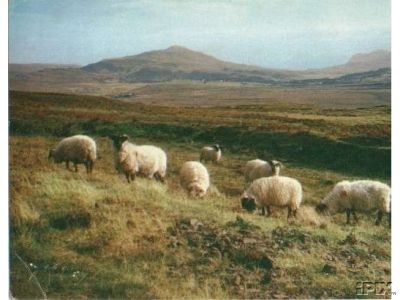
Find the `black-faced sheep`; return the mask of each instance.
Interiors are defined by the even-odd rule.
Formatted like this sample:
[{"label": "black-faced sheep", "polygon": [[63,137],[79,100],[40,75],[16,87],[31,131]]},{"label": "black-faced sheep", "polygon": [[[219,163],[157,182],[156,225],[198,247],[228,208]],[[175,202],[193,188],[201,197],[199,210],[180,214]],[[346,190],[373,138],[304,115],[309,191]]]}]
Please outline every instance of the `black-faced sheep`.
[{"label": "black-faced sheep", "polygon": [[253,211],[257,207],[262,208],[263,215],[265,212],[264,208],[266,208],[269,216],[270,214],[270,206],[283,207],[288,207],[288,214],[287,216],[288,220],[291,215],[296,216],[297,209],[299,208],[302,201],[302,186],[298,181],[292,178],[281,176],[273,176],[271,177],[265,177],[254,180],[249,188],[243,193],[241,200],[241,204],[243,208],[249,211]]},{"label": "black-faced sheep", "polygon": [[246,182],[251,182],[259,178],[272,176],[275,175],[279,175],[281,167],[283,166],[282,163],[276,160],[266,161],[258,159],[256,159],[247,162],[244,169],[244,174]]},{"label": "black-faced sheep", "polygon": [[115,150],[114,152],[116,156],[116,167],[121,168],[118,164],[118,157],[120,149],[124,149],[128,156],[131,162],[135,162],[136,166],[136,174],[140,176],[152,179],[153,178],[164,183],[167,169],[167,157],[165,152],[161,149],[157,147],[150,145],[136,145],[129,142],[128,139],[129,139],[127,135],[112,135],[110,137],[113,142],[113,145]]},{"label": "black-faced sheep", "polygon": [[205,162],[210,161],[214,163],[218,163],[220,161],[222,154],[221,147],[217,144],[216,144],[212,146],[206,146],[201,149],[200,158],[200,162],[204,161]]}]

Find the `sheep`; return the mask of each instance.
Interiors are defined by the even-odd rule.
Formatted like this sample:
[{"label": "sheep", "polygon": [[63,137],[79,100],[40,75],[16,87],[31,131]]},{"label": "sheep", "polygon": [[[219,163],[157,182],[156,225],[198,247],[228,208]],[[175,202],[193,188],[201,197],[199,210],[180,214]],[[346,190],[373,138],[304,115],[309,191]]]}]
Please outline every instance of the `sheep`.
[{"label": "sheep", "polygon": [[127,141],[128,137],[125,135],[121,136],[112,136],[113,145],[116,151],[114,151],[114,157],[115,167],[118,172],[124,173],[126,178],[129,183],[134,180],[139,170],[139,166],[138,161],[137,154],[135,146]]},{"label": "sheep", "polygon": [[218,144],[216,144],[212,146],[206,146],[201,149],[200,158],[200,162],[204,161],[205,162],[210,161],[214,163],[218,163],[220,160],[222,155],[221,148]]},{"label": "sheep", "polygon": [[137,165],[136,172],[137,175],[151,179],[153,178],[159,181],[164,183],[166,175],[167,167],[167,156],[165,152],[161,149],[157,147],[150,145],[136,145],[129,142],[129,138],[126,134],[117,136],[115,135],[110,136],[111,140],[113,141],[113,145],[116,151],[114,151],[115,155],[117,169],[121,167],[119,162],[120,158],[117,156],[121,148],[126,149],[123,151],[127,152],[130,162],[132,168],[135,163]]},{"label": "sheep", "polygon": [[358,211],[364,211],[379,210],[375,224],[379,225],[382,219],[383,213],[388,213],[389,226],[391,223],[390,209],[391,195],[391,190],[389,186],[378,181],[366,180],[360,180],[358,181],[342,181],[336,184],[329,194],[317,205],[316,210],[319,212],[327,211],[333,213],[345,211],[347,218],[346,224],[350,224],[351,213],[355,222],[359,222],[355,212]]},{"label": "sheep", "polygon": [[276,160],[266,161],[258,159],[256,159],[247,162],[244,169],[244,174],[246,182],[251,182],[258,178],[267,177],[275,175],[279,175],[281,167],[283,167],[282,163]]},{"label": "sheep", "polygon": [[195,161],[186,161],[182,166],[180,170],[180,183],[183,188],[188,192],[190,196],[195,197],[203,197],[206,193],[209,188],[210,184],[209,174],[206,168],[202,163]]},{"label": "sheep", "polygon": [[67,168],[69,171],[69,163],[72,162],[75,168],[75,172],[78,172],[78,164],[84,164],[86,168],[87,173],[91,174],[93,170],[94,164],[97,158],[97,149],[95,141],[91,138],[87,136],[83,135],[77,135],[69,137],[63,139],[58,143],[56,147],[50,150],[49,151],[48,159],[53,159],[55,163],[60,163],[65,162]]},{"label": "sheep", "polygon": [[254,211],[256,207],[262,208],[262,214],[265,215],[265,207],[269,217],[270,213],[270,206],[285,207],[289,208],[287,218],[289,219],[291,215],[296,218],[296,213],[302,201],[302,187],[299,181],[290,177],[278,176],[273,176],[271,177],[265,177],[254,180],[249,188],[242,194],[241,201],[242,208],[243,208],[249,211]]}]

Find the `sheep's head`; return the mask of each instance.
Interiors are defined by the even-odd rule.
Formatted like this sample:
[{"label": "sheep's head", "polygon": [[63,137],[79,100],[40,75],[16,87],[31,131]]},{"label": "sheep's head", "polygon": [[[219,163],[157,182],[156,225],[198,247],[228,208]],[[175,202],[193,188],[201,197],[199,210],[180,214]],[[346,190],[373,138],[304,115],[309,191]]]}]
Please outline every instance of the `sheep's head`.
[{"label": "sheep's head", "polygon": [[220,151],[221,149],[221,147],[217,144],[216,143],[213,147],[216,151]]},{"label": "sheep's head", "polygon": [[189,195],[192,197],[198,197],[200,198],[204,197],[206,193],[203,188],[202,188],[197,184],[192,184],[189,188]]},{"label": "sheep's head", "polygon": [[318,204],[315,208],[315,210],[319,213],[323,213],[327,212],[328,208],[328,206],[326,204],[322,203]]},{"label": "sheep's head", "polygon": [[116,149],[119,150],[121,149],[123,143],[129,139],[129,137],[125,134],[121,135],[110,135],[109,137],[112,141]]},{"label": "sheep's head", "polygon": [[254,211],[256,208],[256,206],[255,199],[250,197],[245,193],[244,193],[241,198],[241,205],[243,209],[245,209],[250,212]]},{"label": "sheep's head", "polygon": [[269,166],[270,164],[272,170],[272,174],[277,175],[279,175],[280,171],[280,170],[283,166],[284,165],[280,162],[276,160],[270,160],[269,162],[268,160]]}]

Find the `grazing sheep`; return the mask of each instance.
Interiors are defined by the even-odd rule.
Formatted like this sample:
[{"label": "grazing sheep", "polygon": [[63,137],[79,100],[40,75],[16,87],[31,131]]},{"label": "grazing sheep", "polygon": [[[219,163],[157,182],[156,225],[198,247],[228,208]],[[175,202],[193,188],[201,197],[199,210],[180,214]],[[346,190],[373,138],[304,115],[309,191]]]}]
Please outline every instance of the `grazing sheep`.
[{"label": "grazing sheep", "polygon": [[206,193],[210,185],[209,174],[205,166],[199,162],[193,161],[186,161],[182,166],[180,172],[180,183],[183,188],[188,192],[190,196],[195,197],[203,197]]},{"label": "grazing sheep", "polygon": [[283,167],[282,163],[276,160],[266,161],[258,159],[256,159],[247,162],[244,169],[244,174],[246,182],[251,182],[259,178],[272,176],[275,175],[279,175],[280,171],[280,168]]},{"label": "grazing sheep", "polygon": [[75,168],[75,172],[78,172],[77,164],[84,164],[86,168],[88,174],[92,173],[94,164],[97,158],[97,149],[95,141],[91,138],[87,136],[83,135],[77,135],[65,138],[60,141],[57,146],[49,151],[48,159],[53,159],[55,163],[59,163],[66,162],[66,167],[69,171],[69,162],[73,163]]},{"label": "grazing sheep", "polygon": [[265,213],[265,207],[269,216],[270,214],[270,206],[285,207],[289,208],[287,218],[291,216],[296,217],[296,213],[302,201],[302,186],[298,181],[292,178],[281,176],[273,176],[271,177],[265,177],[254,180],[249,188],[243,193],[241,200],[242,207],[249,211],[253,211],[257,207],[261,207],[263,216]]},{"label": "grazing sheep", "polygon": [[347,224],[350,224],[351,213],[355,222],[359,221],[355,213],[357,211],[364,211],[379,210],[375,224],[379,225],[382,219],[383,213],[388,213],[389,224],[391,223],[390,214],[391,190],[389,186],[378,181],[364,180],[358,181],[342,181],[336,184],[332,190],[321,202],[316,208],[319,212],[327,210],[333,213],[345,211],[347,216]]},{"label": "grazing sheep", "polygon": [[[136,172],[140,176],[152,179],[153,178],[164,183],[167,169],[167,157],[165,152],[161,149],[157,147],[150,145],[134,145],[127,140],[129,139],[127,135],[123,135],[117,136],[114,135],[110,137],[113,142],[113,146],[118,151],[113,151],[117,155],[122,147],[124,148],[126,153],[129,153],[129,159],[132,163],[137,165],[135,168],[137,169]],[[116,156],[116,165],[117,169],[120,168],[119,161],[120,157]]]},{"label": "grazing sheep", "polygon": [[128,137],[125,135],[121,136],[114,136],[112,137],[114,149],[118,151],[114,151],[114,158],[115,166],[118,172],[124,173],[128,182],[129,183],[134,180],[139,170],[138,158],[137,157],[136,147],[132,144],[127,141]]},{"label": "grazing sheep", "polygon": [[213,163],[217,163],[220,161],[222,154],[220,146],[217,144],[213,145],[215,146],[206,146],[201,149],[200,160],[201,161],[207,162],[208,161],[212,161]]}]

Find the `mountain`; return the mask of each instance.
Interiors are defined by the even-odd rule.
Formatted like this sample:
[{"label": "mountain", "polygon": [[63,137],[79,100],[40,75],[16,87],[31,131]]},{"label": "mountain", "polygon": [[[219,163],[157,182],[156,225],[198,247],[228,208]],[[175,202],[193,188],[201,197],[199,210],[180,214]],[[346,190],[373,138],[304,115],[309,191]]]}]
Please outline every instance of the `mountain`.
[{"label": "mountain", "polygon": [[352,73],[358,73],[372,71],[385,68],[391,68],[391,52],[386,50],[378,50],[368,53],[361,53],[353,55],[346,64],[330,67],[319,69],[308,70],[308,72],[318,74],[324,74],[328,77],[336,77]]},{"label": "mountain", "polygon": [[376,70],[383,68],[390,68],[390,51],[380,50],[365,54],[357,54],[351,57],[346,64],[332,67],[297,71],[289,70],[271,69],[248,65],[234,63],[223,61],[211,56],[179,46],[173,46],[166,49],[146,52],[137,55],[111,59],[106,59],[96,63],[85,66],[82,70],[98,74],[111,74],[117,77],[123,82],[154,82],[167,81],[179,79],[192,80],[250,82],[272,83],[283,82],[288,82],[295,80],[325,78],[333,78],[352,73],[366,72]]},{"label": "mountain", "polygon": [[179,46],[173,46],[164,50],[160,50],[147,52],[137,55],[103,60],[99,62],[85,66],[83,70],[90,72],[104,74],[117,74],[120,80],[127,82],[150,82],[165,81],[177,79],[198,80],[214,80],[260,82],[272,82],[282,80],[289,78],[296,78],[299,72],[295,71],[269,69],[253,66],[222,61],[208,55]]}]

